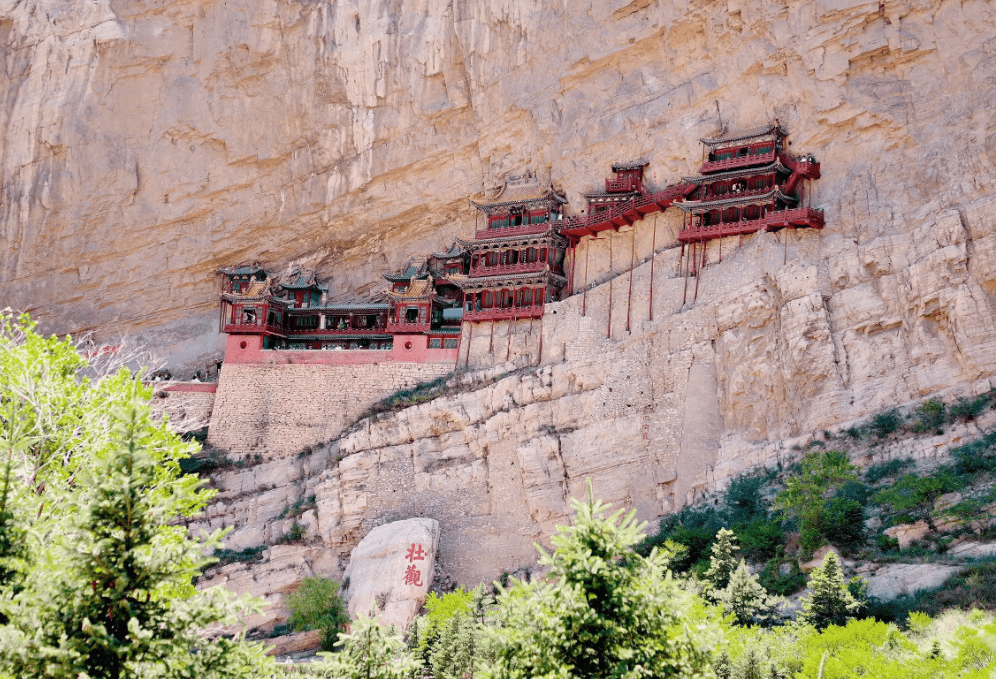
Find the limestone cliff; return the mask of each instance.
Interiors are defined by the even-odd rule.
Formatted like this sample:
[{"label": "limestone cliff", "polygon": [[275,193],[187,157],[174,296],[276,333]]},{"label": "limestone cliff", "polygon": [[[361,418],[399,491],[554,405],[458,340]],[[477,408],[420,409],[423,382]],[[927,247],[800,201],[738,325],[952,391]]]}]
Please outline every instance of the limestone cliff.
[{"label": "limestone cliff", "polygon": [[274,596],[310,572],[338,572],[347,550],[378,522],[424,514],[440,520],[442,564],[463,583],[489,577],[532,558],[531,542],[548,534],[587,475],[605,499],[635,507],[645,519],[688,502],[739,470],[777,460],[793,440],[929,394],[988,390],[996,370],[996,119],[996,10],[985,0],[630,2],[579,3],[281,0],[0,2],[0,306],[30,307],[50,330],[137,331],[189,370],[218,353],[215,268],[254,259],[278,269],[305,265],[331,277],[333,297],[370,294],[381,272],[475,230],[467,196],[527,168],[565,188],[574,210],[615,160],[648,159],[648,179],[659,186],[696,169],[699,137],[779,119],[790,131],[794,150],[815,154],[823,168],[812,201],[826,210],[827,229],[821,233],[767,234],[710,244],[707,267],[685,305],[672,215],[657,215],[619,234],[584,243],[577,254],[588,262],[583,282],[601,285],[548,307],[542,322],[464,329],[464,363],[500,380],[485,385],[471,373],[462,393],[370,421],[303,459],[256,449],[264,463],[218,477],[224,491],[203,522],[234,527],[232,549],[275,543],[290,527],[284,508],[314,494],[314,506],[299,516],[311,543],[271,548],[265,567],[225,566],[213,581]]},{"label": "limestone cliff", "polygon": [[473,230],[467,196],[509,173],[529,168],[563,185],[577,210],[581,191],[598,183],[612,160],[641,157],[650,159],[649,177],[661,182],[693,170],[699,135],[750,126],[777,117],[791,130],[795,148],[815,153],[825,168],[816,197],[828,210],[827,255],[844,254],[841,284],[854,288],[873,276],[855,250],[880,238],[879,249],[930,213],[992,193],[996,31],[991,3],[930,0],[659,2],[531,3],[520,0],[448,2],[294,0],[29,2],[0,2],[0,245],[0,302],[34,311],[50,330],[142,331],[180,366],[194,366],[217,353],[214,269],[254,258],[277,267],[303,263],[333,277],[333,292],[344,295],[368,290],[382,270]]}]

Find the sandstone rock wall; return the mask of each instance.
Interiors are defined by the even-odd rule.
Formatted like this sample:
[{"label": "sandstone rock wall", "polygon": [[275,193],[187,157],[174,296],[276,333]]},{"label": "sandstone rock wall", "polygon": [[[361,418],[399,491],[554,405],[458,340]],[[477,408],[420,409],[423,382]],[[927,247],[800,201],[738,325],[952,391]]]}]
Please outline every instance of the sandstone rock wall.
[{"label": "sandstone rock wall", "polygon": [[170,425],[175,431],[186,432],[200,430],[207,427],[211,419],[215,394],[210,392],[170,391],[163,390],[156,393],[152,403],[154,410],[165,414],[169,417]]},{"label": "sandstone rock wall", "polygon": [[208,439],[211,444],[238,456],[244,454],[265,454],[268,459],[300,452],[303,448],[330,441],[374,403],[396,392],[450,373],[454,367],[445,364],[389,363],[365,365],[245,365],[228,363],[223,366],[211,416]]},{"label": "sandstone rock wall", "polygon": [[[256,259],[276,268],[305,265],[333,277],[332,296],[369,292],[382,271],[474,231],[467,195],[526,168],[562,184],[577,211],[583,191],[597,186],[614,160],[646,157],[650,183],[663,184],[693,171],[700,155],[697,137],[779,118],[792,132],[793,149],[814,153],[823,163],[824,179],[815,184],[814,203],[826,207],[832,251],[850,253],[834,284],[850,289],[869,277],[857,251],[885,253],[927,215],[991,194],[996,171],[992,110],[996,97],[996,22],[990,2],[932,0],[791,0],[776,4],[759,0],[562,3],[542,6],[516,0],[467,2],[244,0],[154,3],[136,0],[101,0],[85,3],[39,2],[0,4],[0,187],[0,302],[33,310],[51,331],[137,330],[181,364],[195,366],[220,351],[216,333],[216,267]],[[618,269],[627,249],[619,242],[611,268]],[[593,264],[590,281],[606,271]]]}]

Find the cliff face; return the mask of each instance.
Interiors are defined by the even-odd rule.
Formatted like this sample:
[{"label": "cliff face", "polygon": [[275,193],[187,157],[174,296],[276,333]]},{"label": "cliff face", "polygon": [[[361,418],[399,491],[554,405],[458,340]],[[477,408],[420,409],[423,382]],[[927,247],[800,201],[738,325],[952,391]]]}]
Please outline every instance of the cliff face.
[{"label": "cliff face", "polygon": [[[791,131],[794,148],[814,153],[824,165],[815,200],[827,207],[830,252],[909,232],[911,221],[991,192],[994,170],[992,109],[996,95],[996,27],[989,2],[819,0],[815,2],[613,2],[583,3],[234,0],[226,2],[156,2],[117,0],[0,2],[0,187],[0,301],[33,310],[50,330],[142,331],[178,365],[192,366],[217,352],[214,269],[254,258],[275,267],[306,265],[332,276],[333,293],[367,292],[382,270],[474,229],[465,198],[506,174],[530,169],[563,185],[577,210],[581,192],[600,182],[612,160],[643,157],[652,161],[647,175],[661,183],[694,169],[700,135],[758,125],[777,116]],[[841,285],[859,285],[873,274],[852,254]]]}]

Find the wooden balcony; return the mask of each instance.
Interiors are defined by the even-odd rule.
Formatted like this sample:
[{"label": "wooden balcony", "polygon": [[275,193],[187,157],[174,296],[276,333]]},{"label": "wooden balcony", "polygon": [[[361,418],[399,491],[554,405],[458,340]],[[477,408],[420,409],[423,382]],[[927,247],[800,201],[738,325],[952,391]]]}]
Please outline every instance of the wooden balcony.
[{"label": "wooden balcony", "polygon": [[752,234],[762,230],[774,231],[784,228],[809,228],[822,229],[825,225],[823,211],[818,209],[804,207],[770,212],[758,219],[743,220],[680,230],[677,239],[682,242],[700,242],[706,240],[731,236]]},{"label": "wooden balcony", "polygon": [[479,264],[470,268],[470,276],[474,277],[500,275],[514,273],[534,273],[543,271],[548,262],[535,261],[537,262],[521,262],[514,264],[500,264],[491,266]]},{"label": "wooden balcony", "polygon": [[352,328],[340,329],[336,328],[320,329],[311,328],[307,329],[290,329],[285,332],[296,337],[335,335],[380,335],[387,334],[388,330],[384,327],[376,327],[374,328]]},{"label": "wooden balcony", "polygon": [[622,178],[605,180],[605,193],[618,193],[636,191],[640,190],[640,180],[636,177],[631,176]]},{"label": "wooden balcony", "polygon": [[542,317],[544,312],[544,304],[519,307],[493,308],[487,308],[477,309],[470,311],[464,311],[463,320],[472,322],[534,318]]},{"label": "wooden balcony", "polygon": [[282,327],[274,325],[226,323],[223,328],[222,332],[228,334],[273,334],[281,336],[285,336],[286,332]]},{"label": "wooden balcony", "polygon": [[775,161],[777,153],[773,150],[766,154],[740,156],[718,161],[707,161],[703,163],[700,169],[700,173],[704,174],[713,172],[730,170],[749,167],[754,165],[769,164]]},{"label": "wooden balcony", "polygon": [[764,219],[766,227],[769,231],[784,228],[808,228],[823,229],[825,225],[823,210],[806,207],[768,212]]},{"label": "wooden balcony", "polygon": [[387,332],[393,334],[418,334],[425,333],[430,331],[430,324],[428,320],[425,321],[409,322],[388,322],[386,329]]},{"label": "wooden balcony", "polygon": [[584,236],[590,236],[608,230],[617,230],[622,226],[632,224],[653,212],[662,211],[672,204],[674,200],[685,196],[695,189],[695,185],[682,183],[666,187],[660,191],[640,195],[607,211],[564,219],[560,224],[560,233],[578,239]]},{"label": "wooden balcony", "polygon": [[482,230],[476,232],[476,240],[484,240],[494,238],[500,238],[541,234],[550,229],[551,223],[548,221],[540,223]]}]

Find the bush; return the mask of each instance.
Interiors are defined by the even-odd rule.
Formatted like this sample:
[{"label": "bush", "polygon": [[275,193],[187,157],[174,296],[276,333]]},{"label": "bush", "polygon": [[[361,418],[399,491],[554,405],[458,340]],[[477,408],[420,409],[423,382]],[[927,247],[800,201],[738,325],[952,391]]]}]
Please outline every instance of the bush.
[{"label": "bush", "polygon": [[295,631],[320,630],[322,650],[331,651],[338,638],[339,633],[350,620],[343,599],[339,594],[340,584],[328,578],[310,577],[303,580],[297,590],[287,597],[286,604],[290,612],[289,623]]},{"label": "bush", "polygon": [[759,582],[768,592],[781,596],[789,596],[803,589],[806,584],[806,577],[800,570],[798,564],[795,560],[789,562],[792,570],[786,575],[781,575],[779,569],[783,561],[777,558],[769,561],[760,574]]},{"label": "bush", "polygon": [[820,527],[821,534],[832,544],[843,547],[853,547],[863,541],[864,517],[862,504],[852,498],[836,497],[827,502],[821,518]]},{"label": "bush", "polygon": [[736,532],[744,555],[754,560],[767,560],[774,556],[778,548],[784,541],[785,532],[780,522],[761,519],[756,519],[750,523],[737,529]]},{"label": "bush", "polygon": [[962,488],[964,484],[949,468],[943,467],[930,476],[920,477],[913,472],[904,476],[891,487],[879,491],[873,496],[874,501],[880,504],[890,504],[895,512],[906,512],[910,510],[923,510],[928,509],[935,499],[941,495]]},{"label": "bush", "polygon": [[960,398],[948,408],[948,415],[951,421],[968,421],[976,419],[990,404],[990,395],[986,394],[973,399],[965,397]]},{"label": "bush", "polygon": [[217,567],[233,563],[251,563],[263,560],[262,552],[267,549],[267,545],[258,545],[260,546],[251,547],[240,550],[218,549],[214,551],[213,555],[217,560],[217,562],[207,567]]},{"label": "bush", "polygon": [[761,489],[766,481],[766,476],[757,474],[739,476],[732,481],[726,493],[726,506],[728,521],[731,525],[748,523],[757,518],[767,518],[767,506],[761,493]]},{"label": "bush", "polygon": [[911,426],[911,430],[916,433],[925,433],[929,432],[940,433],[947,416],[946,407],[939,399],[934,398],[926,400],[916,408],[914,412],[914,418]]},{"label": "bush", "polygon": [[900,458],[869,467],[865,473],[865,479],[867,483],[874,484],[886,477],[892,476],[909,467],[915,464],[914,460],[910,458]]},{"label": "bush", "polygon": [[856,480],[845,483],[838,491],[836,495],[839,498],[849,499],[857,502],[862,506],[866,506],[873,489]]},{"label": "bush", "polygon": [[898,409],[894,408],[878,414],[873,417],[870,423],[870,430],[878,438],[884,438],[898,430],[903,422],[903,417]]},{"label": "bush", "polygon": [[955,470],[961,474],[972,474],[996,469],[996,431],[991,431],[981,438],[952,450],[951,455],[955,462]]}]

